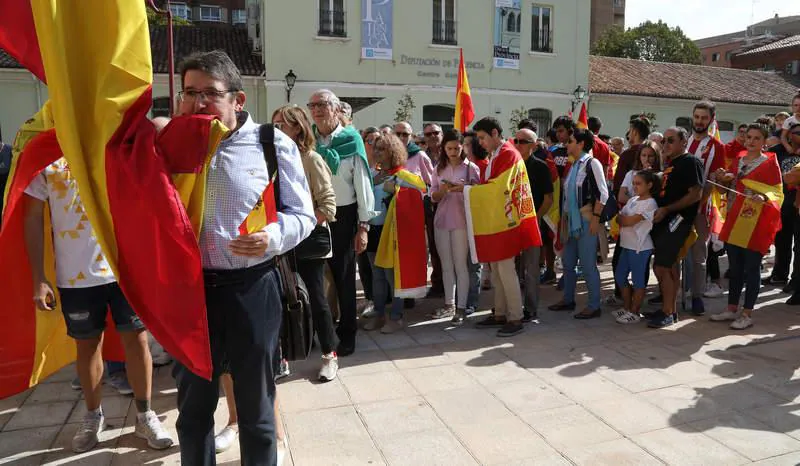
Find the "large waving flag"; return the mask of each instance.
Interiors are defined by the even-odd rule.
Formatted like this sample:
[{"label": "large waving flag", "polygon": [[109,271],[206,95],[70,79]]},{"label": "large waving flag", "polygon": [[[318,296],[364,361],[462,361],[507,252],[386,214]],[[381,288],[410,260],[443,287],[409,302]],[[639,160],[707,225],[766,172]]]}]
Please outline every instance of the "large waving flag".
[{"label": "large waving flag", "polygon": [[490,167],[491,171],[485,184],[474,186],[465,186],[464,193],[468,232],[468,239],[473,262],[478,263],[496,262],[514,257],[526,248],[543,245],[527,173],[524,162],[519,153],[510,142],[506,142],[492,162]]},{"label": "large waving flag", "polygon": [[588,116],[587,107],[585,102],[583,102],[581,108],[576,126],[579,129],[588,129]]},{"label": "large waving flag", "polygon": [[460,54],[459,70],[457,82],[456,97],[456,103],[454,119],[454,127],[463,133],[469,125],[474,119],[475,115],[467,73],[463,56],[463,49],[461,49]]},{"label": "large waving flag", "polygon": [[375,260],[376,266],[394,270],[394,296],[400,298],[423,298],[427,289],[427,251],[425,231],[424,206],[422,196],[427,188],[421,177],[404,169],[399,169],[392,174],[407,186],[396,183],[395,192],[387,211],[386,221],[383,228]]},{"label": "large waving flag", "polygon": [[[7,191],[3,228],[0,232],[0,290],[7,313],[0,334],[0,398],[21,391],[70,361],[73,354],[62,354],[63,332],[48,313],[37,313],[30,302],[33,291],[24,244],[21,239],[22,193],[29,182],[47,165],[64,155],[78,185],[86,214],[127,299],[149,330],[170,354],[200,376],[211,378],[211,363],[200,256],[194,230],[197,220],[188,216],[170,176],[169,157],[157,148],[155,128],[146,117],[152,102],[152,70],[145,2],[129,0],[109,0],[69,6],[55,0],[0,0],[0,45],[34,72],[41,63],[51,99],[44,109],[25,144],[16,144],[15,165]],[[202,154],[182,153],[176,157],[195,160],[191,173],[200,173],[208,151],[206,138]],[[201,133],[190,132],[199,125],[209,126],[209,120],[186,119],[184,141],[197,139]],[[33,18],[33,28],[21,29],[8,21],[6,12],[13,11],[18,18]],[[28,44],[17,48],[10,42]]]},{"label": "large waving flag", "polygon": [[765,255],[774,241],[775,235],[781,228],[781,206],[784,197],[782,182],[782,175],[775,154],[768,152],[766,161],[761,163],[746,175],[737,181],[735,190],[742,193],[748,190],[764,195],[767,199],[766,203],[754,200],[742,195],[736,195],[727,219],[722,228],[720,239],[727,243],[753,250]]}]

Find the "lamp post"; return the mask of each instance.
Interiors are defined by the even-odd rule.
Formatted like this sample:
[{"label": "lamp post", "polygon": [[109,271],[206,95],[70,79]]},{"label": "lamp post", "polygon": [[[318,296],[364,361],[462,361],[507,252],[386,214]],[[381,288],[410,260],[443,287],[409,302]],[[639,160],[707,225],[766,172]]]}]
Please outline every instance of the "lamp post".
[{"label": "lamp post", "polygon": [[577,104],[584,100],[586,96],[586,90],[579,85],[573,92],[574,99],[571,102],[571,112],[574,113]]},{"label": "lamp post", "polygon": [[290,103],[291,99],[291,94],[296,82],[297,76],[292,72],[294,71],[290,69],[288,73],[285,76],[285,80],[287,96],[287,103]]}]

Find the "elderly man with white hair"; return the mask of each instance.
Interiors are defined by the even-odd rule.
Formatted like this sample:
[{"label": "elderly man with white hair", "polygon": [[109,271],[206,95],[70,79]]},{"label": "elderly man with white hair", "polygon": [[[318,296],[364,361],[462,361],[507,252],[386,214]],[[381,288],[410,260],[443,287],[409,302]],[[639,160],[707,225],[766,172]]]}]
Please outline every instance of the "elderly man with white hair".
[{"label": "elderly man with white hair", "polygon": [[338,294],[340,321],[337,332],[340,341],[337,350],[337,356],[348,356],[354,352],[357,328],[355,257],[366,249],[369,226],[367,222],[375,215],[371,175],[363,141],[356,129],[341,123],[341,102],[332,91],[323,88],[312,95],[307,105],[314,121],[314,131],[317,142],[317,151],[327,163],[333,175],[332,179],[337,203],[336,221],[331,223],[333,256],[329,262]]}]

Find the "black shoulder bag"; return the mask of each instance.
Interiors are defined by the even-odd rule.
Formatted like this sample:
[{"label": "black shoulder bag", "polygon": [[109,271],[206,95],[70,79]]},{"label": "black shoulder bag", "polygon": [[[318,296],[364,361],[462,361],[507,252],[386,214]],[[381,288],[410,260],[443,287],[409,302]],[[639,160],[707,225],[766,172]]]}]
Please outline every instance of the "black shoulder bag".
[{"label": "black shoulder bag", "polygon": [[[619,208],[618,202],[611,189],[608,189],[608,199],[600,215],[599,222],[604,223],[609,221],[618,214]],[[584,165],[584,169],[586,170],[586,177],[588,177],[592,200],[592,205],[594,209],[594,203],[600,199],[600,191],[595,178],[594,173],[591,167],[591,164],[595,157],[590,157]]]},{"label": "black shoulder bag", "polygon": [[[296,260],[294,250],[275,258],[280,276],[283,290],[282,303],[282,324],[280,336],[283,357],[290,361],[305,360],[310,353],[313,339],[313,324],[309,296],[306,286],[293,266]],[[278,163],[276,151],[274,145],[274,127],[270,124],[265,124],[260,127],[259,138],[263,147],[269,179],[272,180],[274,174],[274,195],[277,208],[281,207],[278,173]]]}]

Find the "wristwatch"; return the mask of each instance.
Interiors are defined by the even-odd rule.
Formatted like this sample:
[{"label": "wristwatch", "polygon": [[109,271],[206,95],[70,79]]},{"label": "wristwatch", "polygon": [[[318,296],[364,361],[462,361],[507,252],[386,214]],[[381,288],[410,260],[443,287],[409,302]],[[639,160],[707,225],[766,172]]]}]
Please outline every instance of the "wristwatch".
[{"label": "wristwatch", "polygon": [[364,231],[369,232],[370,230],[370,225],[366,222],[359,222],[358,225],[359,229],[363,229]]}]

